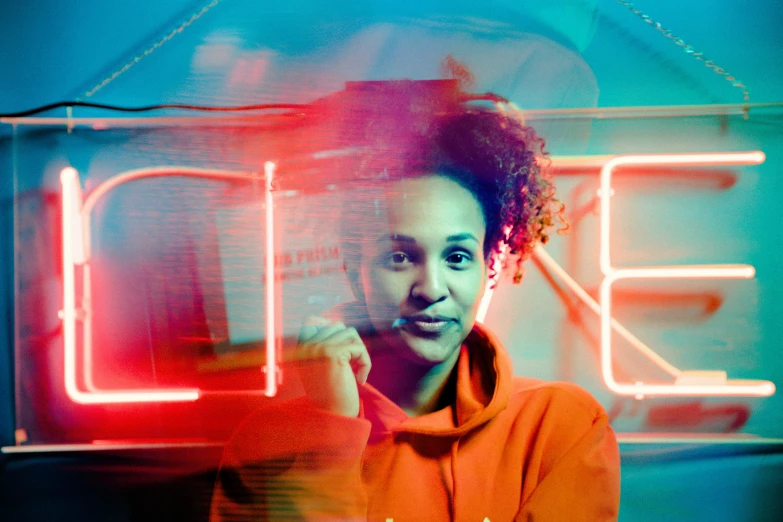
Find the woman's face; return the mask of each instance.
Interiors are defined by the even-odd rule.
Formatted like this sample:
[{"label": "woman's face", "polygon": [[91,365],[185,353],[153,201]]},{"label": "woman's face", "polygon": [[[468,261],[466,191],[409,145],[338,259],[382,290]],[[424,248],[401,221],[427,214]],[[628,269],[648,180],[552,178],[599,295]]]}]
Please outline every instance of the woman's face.
[{"label": "woman's face", "polygon": [[360,285],[372,325],[384,341],[401,356],[425,364],[436,364],[444,361],[457,350],[473,327],[487,277],[484,250],[485,223],[480,206],[471,192],[447,177],[432,175],[387,183],[374,205],[374,212],[363,224],[361,259],[358,273]]}]

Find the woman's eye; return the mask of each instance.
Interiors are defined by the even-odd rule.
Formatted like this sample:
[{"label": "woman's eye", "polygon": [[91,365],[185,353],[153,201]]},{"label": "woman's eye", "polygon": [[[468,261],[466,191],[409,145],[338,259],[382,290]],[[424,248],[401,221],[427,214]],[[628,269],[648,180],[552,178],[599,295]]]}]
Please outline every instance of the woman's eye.
[{"label": "woman's eye", "polygon": [[389,255],[387,259],[390,264],[397,265],[402,264],[410,260],[407,254],[400,252],[394,252]]},{"label": "woman's eye", "polygon": [[460,266],[464,266],[469,263],[471,259],[469,255],[465,253],[458,252],[456,253],[452,253],[446,260],[451,264]]}]

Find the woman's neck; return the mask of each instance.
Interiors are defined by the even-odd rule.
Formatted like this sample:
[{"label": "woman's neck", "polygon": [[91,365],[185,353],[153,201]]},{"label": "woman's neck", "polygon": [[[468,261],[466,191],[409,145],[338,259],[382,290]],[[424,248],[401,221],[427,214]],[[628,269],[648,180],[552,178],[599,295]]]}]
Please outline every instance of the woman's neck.
[{"label": "woman's neck", "polygon": [[460,352],[459,348],[445,361],[434,366],[424,365],[401,357],[392,349],[377,346],[384,342],[376,338],[372,343],[377,349],[370,348],[370,356],[372,360],[372,369],[368,378],[369,383],[400,407],[410,416],[414,417],[437,411],[454,401],[456,396],[456,375],[455,368]]}]

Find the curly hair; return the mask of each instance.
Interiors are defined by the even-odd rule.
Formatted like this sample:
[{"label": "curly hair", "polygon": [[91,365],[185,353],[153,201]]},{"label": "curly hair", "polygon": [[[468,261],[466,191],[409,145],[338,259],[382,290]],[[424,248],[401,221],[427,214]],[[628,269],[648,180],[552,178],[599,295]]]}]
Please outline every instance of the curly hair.
[{"label": "curly hair", "polygon": [[488,259],[496,257],[503,253],[504,268],[514,266],[514,282],[519,283],[524,272],[522,263],[530,256],[537,243],[546,243],[553,228],[558,222],[564,225],[561,231],[566,230],[566,222],[563,216],[564,206],[555,196],[555,188],[546,170],[548,157],[544,149],[544,140],[537,136],[533,129],[524,125],[510,114],[483,110],[466,110],[446,117],[439,124],[436,136],[440,159],[430,172],[440,172],[461,184],[473,193],[479,203],[485,218],[486,230],[484,249]]},{"label": "curly hair", "polygon": [[[431,175],[440,175],[450,178],[471,192],[479,203],[486,225],[484,248],[486,259],[502,259],[503,270],[513,268],[513,281],[519,284],[524,273],[523,264],[538,243],[546,243],[555,227],[562,225],[558,232],[563,233],[567,230],[563,203],[556,198],[551,176],[547,173],[548,155],[544,149],[545,141],[513,114],[472,105],[471,97],[462,94],[439,105],[421,96],[413,95],[403,86],[385,93],[382,106],[361,113],[361,134],[368,151],[351,174],[354,182],[361,181],[376,185],[381,181]],[[351,230],[355,228],[358,209],[346,209],[344,213],[342,228],[343,252],[351,253]],[[490,270],[490,277],[497,275]]]}]

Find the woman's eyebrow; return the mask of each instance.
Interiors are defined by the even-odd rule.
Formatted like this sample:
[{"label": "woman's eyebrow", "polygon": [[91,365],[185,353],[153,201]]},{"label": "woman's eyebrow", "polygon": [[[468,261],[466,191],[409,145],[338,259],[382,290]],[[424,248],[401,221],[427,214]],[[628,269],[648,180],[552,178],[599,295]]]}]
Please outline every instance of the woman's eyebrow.
[{"label": "woman's eyebrow", "polygon": [[388,240],[407,243],[416,244],[416,239],[410,236],[398,234],[392,234],[388,235],[383,235],[378,238],[377,242]]},{"label": "woman's eyebrow", "polygon": [[[393,241],[413,244],[417,243],[416,239],[410,236],[399,234],[392,234],[390,235],[383,235],[378,238],[378,242],[389,240]],[[478,238],[470,233],[461,233],[457,234],[451,235],[446,238],[446,242],[458,242],[466,240],[472,240],[479,244]]]},{"label": "woman's eyebrow", "polygon": [[478,239],[471,233],[461,233],[453,235],[447,237],[447,242],[458,242],[466,240],[472,240],[478,243]]}]

